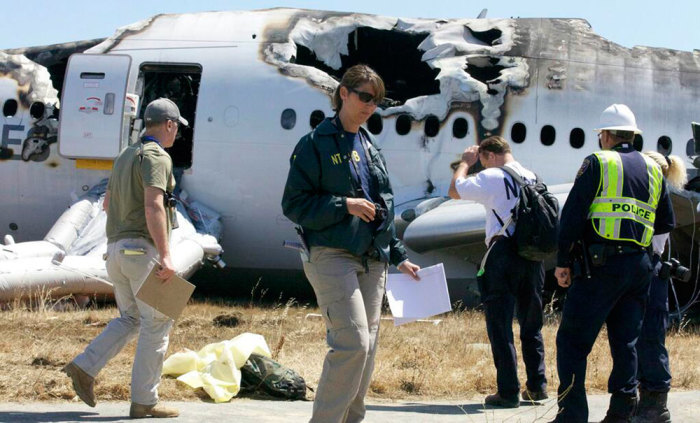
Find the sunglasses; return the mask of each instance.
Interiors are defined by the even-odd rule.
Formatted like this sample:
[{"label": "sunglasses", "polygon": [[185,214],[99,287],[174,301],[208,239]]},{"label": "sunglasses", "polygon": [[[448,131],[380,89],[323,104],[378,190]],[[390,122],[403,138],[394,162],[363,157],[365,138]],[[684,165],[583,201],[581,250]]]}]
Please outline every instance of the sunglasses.
[{"label": "sunglasses", "polygon": [[369,104],[367,103],[373,102],[376,106],[377,102],[373,94],[366,92],[360,91],[356,89],[349,87],[347,87],[350,92],[356,93],[361,102]]}]

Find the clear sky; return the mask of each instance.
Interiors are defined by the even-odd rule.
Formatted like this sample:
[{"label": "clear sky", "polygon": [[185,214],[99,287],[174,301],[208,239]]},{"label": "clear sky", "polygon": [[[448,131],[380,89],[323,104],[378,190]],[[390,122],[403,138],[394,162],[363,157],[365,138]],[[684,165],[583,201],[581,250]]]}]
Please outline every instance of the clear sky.
[{"label": "clear sky", "polygon": [[557,17],[586,19],[598,34],[626,47],[637,45],[671,48],[688,51],[700,48],[700,0],[547,0],[503,0],[499,1],[439,0],[344,0],[306,1],[228,0],[108,0],[63,0],[13,1],[5,0],[0,3],[3,18],[0,27],[0,49],[43,45],[111,36],[118,27],[142,20],[159,13],[179,13],[220,10],[245,10],[278,7],[289,7],[356,12],[401,17],[450,18],[474,18],[486,7],[490,18],[529,17]]}]

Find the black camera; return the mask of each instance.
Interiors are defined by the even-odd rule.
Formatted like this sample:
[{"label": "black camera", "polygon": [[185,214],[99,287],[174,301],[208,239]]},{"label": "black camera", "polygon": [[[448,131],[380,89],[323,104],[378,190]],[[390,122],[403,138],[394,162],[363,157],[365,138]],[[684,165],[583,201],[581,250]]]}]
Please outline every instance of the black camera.
[{"label": "black camera", "polygon": [[688,268],[681,265],[677,259],[672,258],[668,261],[662,262],[661,267],[658,274],[659,278],[663,279],[667,279],[672,277],[679,280],[683,282],[688,282],[691,277],[691,270]]},{"label": "black camera", "polygon": [[384,207],[377,203],[374,203],[375,209],[375,219],[378,219],[382,221],[386,220],[386,219],[388,215],[388,210]]},{"label": "black camera", "polygon": [[171,208],[175,208],[177,205],[177,200],[175,196],[172,192],[166,191],[165,194],[164,199],[165,207]]}]

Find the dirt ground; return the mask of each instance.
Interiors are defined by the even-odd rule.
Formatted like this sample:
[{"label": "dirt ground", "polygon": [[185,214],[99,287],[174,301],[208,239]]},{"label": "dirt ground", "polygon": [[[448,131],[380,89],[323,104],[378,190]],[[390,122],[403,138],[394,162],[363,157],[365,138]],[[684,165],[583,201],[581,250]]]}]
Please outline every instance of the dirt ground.
[{"label": "dirt ground", "polygon": [[[369,396],[375,400],[436,401],[478,397],[495,391],[496,377],[482,313],[478,311],[459,311],[440,316],[439,323],[413,323],[395,328],[389,319],[382,321],[379,350]],[[56,311],[50,308],[30,310],[18,304],[0,313],[0,397],[5,401],[37,401],[71,399],[74,395],[68,378],[59,370],[84,348],[118,312],[112,307],[83,310]],[[196,302],[188,305],[172,332],[168,355],[185,349],[198,350],[207,344],[232,338],[246,331],[263,335],[277,360],[301,374],[312,388],[317,385],[326,348],[323,322],[316,309],[291,302],[274,306],[263,306],[252,304],[233,305],[213,302]],[[700,353],[700,328],[690,325],[669,332],[667,341],[674,378],[673,390],[700,390],[700,366],[696,363]],[[103,401],[128,401],[131,364],[135,346],[133,341],[97,377],[96,394]],[[586,383],[589,393],[605,393],[611,364],[607,335],[603,329],[590,356]],[[546,363],[550,391],[555,391],[557,386],[555,339],[559,316],[548,313],[543,334],[546,345]],[[203,392],[194,391],[171,378],[164,378],[159,390],[162,400],[195,401],[205,397]],[[522,362],[519,369],[521,382],[525,380]],[[515,339],[519,328],[514,323]]]}]

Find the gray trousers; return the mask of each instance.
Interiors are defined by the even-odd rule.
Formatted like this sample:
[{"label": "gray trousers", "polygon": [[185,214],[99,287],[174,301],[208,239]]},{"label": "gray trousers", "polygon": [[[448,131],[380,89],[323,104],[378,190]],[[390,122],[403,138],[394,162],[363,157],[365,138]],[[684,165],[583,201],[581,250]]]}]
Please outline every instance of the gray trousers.
[{"label": "gray trousers", "polygon": [[369,388],[377,346],[381,309],[385,288],[387,265],[381,262],[370,260],[368,264],[369,272],[363,267],[361,259],[342,249],[315,246],[311,248],[310,261],[304,263],[305,273],[313,288],[327,328],[327,342],[330,348],[326,356],[313,407],[312,423],[351,423],[363,421],[366,412],[364,398]]},{"label": "gray trousers", "polygon": [[[115,298],[121,316],[112,320],[97,338],[92,341],[83,352],[74,359],[74,363],[91,376],[96,377],[103,367],[138,333],[138,343],[132,369],[131,396],[132,402],[144,405],[152,405],[158,402],[157,388],[160,381],[163,362],[169,339],[168,333],[174,323],[171,319],[136,298],[135,294],[153,266],[152,259],[159,257],[156,250],[146,239],[124,239],[108,245],[107,271],[114,288]],[[129,255],[124,253],[124,250],[144,249],[144,255]]]}]

